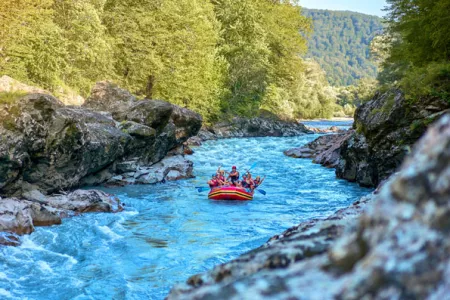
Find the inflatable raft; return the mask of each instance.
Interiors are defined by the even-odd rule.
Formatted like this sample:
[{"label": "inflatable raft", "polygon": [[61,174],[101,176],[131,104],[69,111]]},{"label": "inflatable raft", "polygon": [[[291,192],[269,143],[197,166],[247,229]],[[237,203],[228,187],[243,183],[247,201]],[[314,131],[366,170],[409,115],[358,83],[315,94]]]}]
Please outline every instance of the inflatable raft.
[{"label": "inflatable raft", "polygon": [[234,200],[243,201],[252,200],[253,198],[253,193],[246,190],[247,189],[232,186],[228,186],[226,187],[221,187],[215,188],[210,191],[208,195],[208,198],[214,200]]}]

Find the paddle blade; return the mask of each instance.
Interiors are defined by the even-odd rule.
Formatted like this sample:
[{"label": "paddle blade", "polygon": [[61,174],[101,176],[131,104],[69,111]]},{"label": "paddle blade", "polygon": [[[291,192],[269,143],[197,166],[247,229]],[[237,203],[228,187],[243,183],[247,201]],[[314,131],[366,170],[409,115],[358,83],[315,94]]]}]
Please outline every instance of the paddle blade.
[{"label": "paddle blade", "polygon": [[202,192],[203,192],[210,189],[209,187],[195,187],[199,193]]},{"label": "paddle blade", "polygon": [[257,164],[257,162],[254,163],[250,166],[249,170],[253,169]]},{"label": "paddle blade", "polygon": [[261,189],[257,189],[257,191],[264,195],[268,194],[265,192],[267,191],[265,191]]}]

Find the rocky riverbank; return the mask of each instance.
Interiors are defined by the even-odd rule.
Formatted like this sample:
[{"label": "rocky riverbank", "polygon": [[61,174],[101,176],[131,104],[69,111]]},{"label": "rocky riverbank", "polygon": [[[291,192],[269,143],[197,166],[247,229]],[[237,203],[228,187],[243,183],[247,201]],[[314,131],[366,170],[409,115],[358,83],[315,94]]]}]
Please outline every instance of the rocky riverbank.
[{"label": "rocky riverbank", "polygon": [[316,220],[303,223],[268,241],[265,245],[230,262],[217,267],[207,273],[193,276],[188,281],[173,288],[168,299],[295,299],[299,297],[307,299],[421,299],[428,298],[433,299],[446,298],[449,289],[450,243],[448,237],[450,208],[447,201],[450,190],[450,115],[445,115],[437,124],[433,125],[414,147],[413,151],[401,166],[400,171],[385,184],[377,194],[362,199],[350,208],[339,212],[326,220]]},{"label": "rocky riverbank", "polygon": [[[192,163],[183,157],[182,151],[176,150],[189,138],[198,132],[202,124],[201,116],[189,110],[158,100],[138,100],[127,91],[107,82],[100,82],[93,89],[91,95],[82,107],[66,106],[50,94],[29,94],[7,103],[0,104],[0,197],[0,230],[18,234],[31,233],[34,227],[61,223],[60,218],[82,212],[97,211],[113,212],[120,209],[120,204],[110,196],[94,190],[90,195],[96,196],[86,202],[93,202],[94,208],[90,208],[85,202],[86,194],[81,191],[66,193],[82,186],[104,184],[122,185],[127,184],[147,184],[192,177]],[[41,221],[48,217],[50,222]],[[56,193],[64,195],[48,196]],[[113,209],[113,204],[118,207]]]},{"label": "rocky riverbank", "polygon": [[228,122],[222,122],[209,126],[202,127],[198,134],[187,141],[188,145],[200,146],[203,141],[228,138],[261,137],[284,137],[297,136],[305,134],[312,134],[316,132],[301,123],[293,121],[285,121],[272,118],[256,117],[251,119],[239,118],[235,118]]},{"label": "rocky riverbank", "polygon": [[433,98],[423,99],[418,102],[407,101],[400,91],[389,91],[383,94],[378,94],[370,101],[359,107],[356,111],[353,129],[347,132],[339,132],[334,135],[321,136],[316,140],[299,148],[290,149],[285,151],[286,155],[296,158],[308,158],[326,167],[335,168],[337,177],[368,187],[377,187],[380,183],[385,181],[396,172],[410,150],[412,145],[423,135],[428,126],[449,110],[449,104],[441,99]]},{"label": "rocky riverbank", "polygon": [[284,151],[285,155],[295,158],[302,158],[313,159],[313,162],[320,164],[326,167],[332,168],[336,168],[338,166],[340,159],[340,154],[341,148],[343,144],[349,137],[353,135],[354,131],[352,130],[345,131],[340,130],[337,134],[333,134],[325,135],[321,136],[315,140],[301,147],[291,149]]}]

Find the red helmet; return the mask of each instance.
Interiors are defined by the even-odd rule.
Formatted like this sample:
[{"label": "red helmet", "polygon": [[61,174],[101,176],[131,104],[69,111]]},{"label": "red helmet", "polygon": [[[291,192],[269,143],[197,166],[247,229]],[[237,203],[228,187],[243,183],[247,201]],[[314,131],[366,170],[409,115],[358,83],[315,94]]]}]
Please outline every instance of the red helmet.
[{"label": "red helmet", "polygon": [[232,166],[232,169],[236,169],[236,166]]}]

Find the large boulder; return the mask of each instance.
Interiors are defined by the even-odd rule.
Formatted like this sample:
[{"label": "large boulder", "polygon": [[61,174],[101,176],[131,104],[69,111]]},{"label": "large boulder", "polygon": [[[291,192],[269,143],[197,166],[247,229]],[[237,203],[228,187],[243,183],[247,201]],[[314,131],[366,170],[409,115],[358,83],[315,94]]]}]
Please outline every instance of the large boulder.
[{"label": "large boulder", "polygon": [[[94,87],[90,96],[83,106],[98,111],[106,111],[111,113],[114,119],[122,123],[121,127],[126,131],[136,136],[136,142],[131,144],[129,152],[141,151],[146,148],[146,152],[136,156],[143,157],[144,163],[154,163],[164,158],[168,151],[183,143],[192,136],[196,135],[202,126],[202,119],[200,115],[188,109],[179,107],[164,101],[144,99],[140,100],[127,91],[110,82],[99,82]],[[148,129],[143,131],[143,125],[154,130],[154,134],[150,134]],[[141,128],[136,128],[138,123]]]},{"label": "large boulder", "polygon": [[170,150],[182,145],[187,139],[198,132],[202,123],[201,116],[187,109],[178,107],[164,101],[152,100],[138,100],[128,92],[112,84],[103,82],[96,85],[91,96],[83,107],[71,107],[65,105],[49,94],[30,94],[22,97],[13,102],[0,105],[0,195],[21,195],[29,190],[38,189],[46,194],[62,190],[72,189],[85,184],[95,185],[105,182],[117,173],[117,165],[124,161],[137,161],[138,166],[148,166],[157,162],[164,158]]},{"label": "large boulder", "polygon": [[[299,297],[306,299],[447,299],[450,283],[450,240],[448,236],[450,229],[450,201],[450,115],[446,115],[437,124],[433,125],[415,147],[396,175],[391,178],[372,199],[355,222],[346,222],[347,215],[331,220],[342,221],[333,226],[329,219],[311,224],[305,223],[288,230],[280,236],[275,237],[262,247],[203,274],[191,277],[186,284],[177,285],[171,292],[168,299],[295,299]],[[346,223],[345,228],[339,226]]]},{"label": "large boulder", "polygon": [[36,186],[43,191],[49,193],[63,189],[69,189],[77,186],[82,178],[88,175],[99,171],[124,155],[125,146],[132,138],[117,128],[113,119],[105,115],[85,109],[66,107],[52,96],[43,94],[30,94],[12,104],[0,106],[0,114],[3,118],[3,123],[0,127],[0,168],[3,172],[0,176],[0,187],[8,193],[20,192],[25,182]]},{"label": "large boulder", "polygon": [[364,104],[356,110],[355,121],[353,126],[356,131],[353,136],[344,144],[341,150],[341,161],[337,167],[337,176],[351,181],[355,181],[366,186],[376,186],[381,182],[386,179],[398,169],[411,147],[423,134],[428,126],[446,112],[450,106],[448,102],[438,98],[432,97],[423,98],[416,101],[408,101],[400,91],[392,90],[381,94],[377,94],[374,99]]}]

